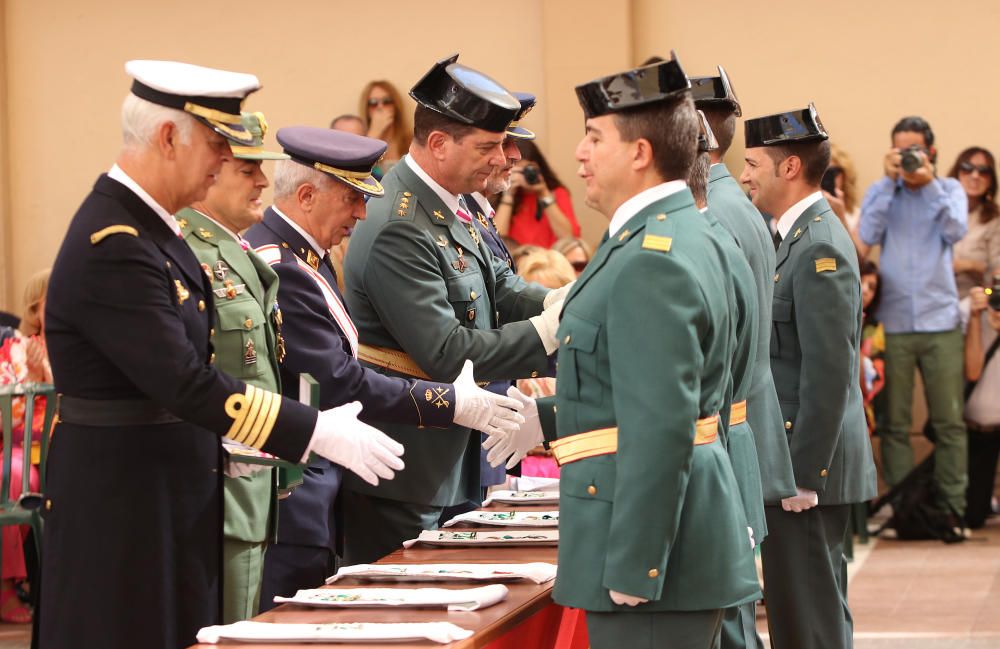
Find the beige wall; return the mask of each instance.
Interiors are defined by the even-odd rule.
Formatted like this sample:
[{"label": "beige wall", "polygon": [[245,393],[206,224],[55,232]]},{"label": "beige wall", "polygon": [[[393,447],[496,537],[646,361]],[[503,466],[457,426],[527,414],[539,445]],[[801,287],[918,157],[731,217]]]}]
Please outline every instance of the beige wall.
[{"label": "beige wall", "polygon": [[[464,62],[486,71],[513,90],[535,91],[541,104],[525,121],[540,134],[539,143],[573,195],[586,237],[595,242],[605,226],[604,218],[585,208],[572,151],[582,133],[582,120],[572,86],[675,48],[689,74],[711,73],[718,62],[730,70],[747,116],[796,107],[814,99],[833,137],[854,156],[864,187],[876,177],[890,127],[900,115],[916,112],[928,117],[940,137],[941,164],[947,168],[961,147],[976,143],[1000,150],[992,116],[1000,101],[1000,88],[989,75],[1000,53],[995,37],[1000,5],[989,0],[965,0],[960,11],[943,16],[940,3],[927,0],[839,3],[836,13],[805,12],[801,2],[717,3],[706,19],[706,5],[678,0],[510,0],[502,4],[440,0],[384,0],[358,14],[358,3],[342,0],[242,1],[239,14],[201,1],[69,0],[0,0],[0,226],[0,308],[14,308],[24,282],[35,270],[51,264],[69,219],[99,173],[111,166],[119,143],[118,109],[129,84],[122,67],[128,58],[170,58],[256,73],[265,85],[246,105],[265,112],[273,128],[294,123],[324,125],[336,114],[356,111],[357,93],[370,78],[387,77],[405,91],[436,58],[460,50]],[[741,150],[729,156],[730,167],[739,172]],[[228,17],[233,28],[218,26]]]}]

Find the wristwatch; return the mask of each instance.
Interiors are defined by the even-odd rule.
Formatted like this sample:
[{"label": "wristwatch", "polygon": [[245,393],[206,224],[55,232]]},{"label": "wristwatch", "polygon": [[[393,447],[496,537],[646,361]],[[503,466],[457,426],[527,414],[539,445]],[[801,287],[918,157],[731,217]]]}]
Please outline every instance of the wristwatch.
[{"label": "wristwatch", "polygon": [[538,203],[543,209],[547,208],[555,203],[555,198],[551,195],[539,198]]}]

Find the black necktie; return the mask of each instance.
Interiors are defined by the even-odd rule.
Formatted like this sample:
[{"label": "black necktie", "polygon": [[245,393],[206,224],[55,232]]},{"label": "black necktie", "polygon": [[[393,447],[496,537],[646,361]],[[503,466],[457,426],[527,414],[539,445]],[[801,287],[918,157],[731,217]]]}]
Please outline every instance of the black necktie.
[{"label": "black necktie", "polygon": [[782,238],[779,232],[775,231],[773,235],[773,241],[776,252],[781,244]]}]

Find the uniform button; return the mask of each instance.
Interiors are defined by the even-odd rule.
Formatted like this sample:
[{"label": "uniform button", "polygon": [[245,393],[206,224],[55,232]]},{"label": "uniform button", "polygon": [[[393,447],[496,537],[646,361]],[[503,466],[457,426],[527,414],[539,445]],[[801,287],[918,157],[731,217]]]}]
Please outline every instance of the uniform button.
[{"label": "uniform button", "polygon": [[663,221],[666,219],[666,215],[664,214],[660,214],[655,218],[659,221]]},{"label": "uniform button", "polygon": [[215,329],[213,328],[211,328],[209,334],[211,339],[212,338],[215,336]]},{"label": "uniform button", "polygon": [[213,351],[209,359],[209,363],[212,364],[214,364],[215,363],[216,355]]},{"label": "uniform button", "polygon": [[778,282],[779,280],[780,274],[778,273],[777,272],[774,276],[774,282]]},{"label": "uniform button", "polygon": [[784,426],[786,430],[791,430],[792,428],[792,422],[790,421],[785,421]]},{"label": "uniform button", "polygon": [[557,406],[554,405],[553,408],[553,413],[557,413]]},{"label": "uniform button", "polygon": [[253,325],[253,320],[249,318],[245,320],[244,325],[247,330],[252,329]]},{"label": "uniform button", "polygon": [[290,248],[289,247],[289,244],[286,242],[282,242],[281,246],[286,249]]},{"label": "uniform button", "polygon": [[589,485],[587,488],[587,493],[592,496],[596,495],[598,490],[597,489],[595,485]]},{"label": "uniform button", "polygon": [[539,374],[537,371],[532,371],[530,375],[531,378],[537,378]]},{"label": "uniform button", "polygon": [[470,291],[470,298],[471,300],[475,300],[477,297],[477,293],[474,291]]},{"label": "uniform button", "polygon": [[51,499],[46,499],[45,504],[45,509],[49,512],[52,508],[52,503]]},{"label": "uniform button", "polygon": [[171,262],[168,259],[166,262],[166,268],[170,269],[172,266]]},{"label": "uniform button", "polygon": [[564,339],[564,344],[569,344],[571,340],[571,335],[567,335]]},{"label": "uniform button", "polygon": [[826,469],[822,469],[820,472],[820,476],[825,478],[826,477],[828,476],[828,470]]},{"label": "uniform button", "polygon": [[656,578],[660,575],[658,569],[654,568],[649,570],[647,574],[651,578]]},{"label": "uniform button", "polygon": [[205,310],[206,306],[204,300],[199,300],[198,305],[197,303],[197,308],[199,312],[203,312]]}]

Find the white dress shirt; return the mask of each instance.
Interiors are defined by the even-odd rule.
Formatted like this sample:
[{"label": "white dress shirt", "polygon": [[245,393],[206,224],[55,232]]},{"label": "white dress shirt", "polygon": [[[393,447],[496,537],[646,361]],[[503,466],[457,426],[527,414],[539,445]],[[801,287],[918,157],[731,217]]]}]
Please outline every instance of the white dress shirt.
[{"label": "white dress shirt", "polygon": [[180,228],[174,216],[171,214],[150,196],[138,183],[129,176],[115,163],[108,173],[108,177],[122,184],[135,194],[159,216],[178,237],[182,236]]},{"label": "white dress shirt", "polygon": [[609,226],[609,238],[615,236],[626,223],[643,209],[653,203],[663,199],[686,188],[688,184],[683,180],[672,180],[647,189],[630,198],[620,205],[612,217]]}]

